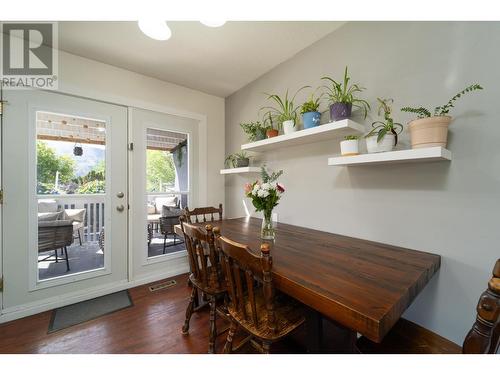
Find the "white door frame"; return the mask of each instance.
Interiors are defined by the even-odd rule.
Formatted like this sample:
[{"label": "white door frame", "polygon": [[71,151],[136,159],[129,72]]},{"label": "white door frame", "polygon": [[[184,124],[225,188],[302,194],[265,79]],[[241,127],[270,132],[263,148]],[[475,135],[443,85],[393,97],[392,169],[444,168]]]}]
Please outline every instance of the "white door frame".
[{"label": "white door frame", "polygon": [[[199,142],[198,146],[199,190],[199,205],[206,205],[208,193],[208,174],[207,169],[208,163],[207,118],[205,114],[198,113],[167,106],[154,104],[144,101],[131,99],[124,96],[102,94],[102,91],[84,90],[66,83],[65,89],[57,91],[59,93],[102,102],[154,111],[166,114],[179,116],[199,121],[198,132]],[[170,267],[168,271],[152,274],[126,282],[121,282],[103,287],[93,288],[77,294],[70,293],[24,305],[6,312],[3,309],[0,292],[0,323],[6,322],[77,302],[156,281],[165,278],[174,276],[188,271],[187,267],[183,265],[179,267]],[[0,276],[2,272],[3,226],[0,226]],[[0,166],[3,162],[3,152],[0,146]],[[129,238],[128,254],[130,254],[131,243]],[[2,218],[0,215],[0,224]],[[129,262],[129,270],[131,266]]]},{"label": "white door frame", "polygon": [[137,229],[146,227],[146,207],[144,198],[147,194],[145,189],[146,175],[144,167],[146,160],[146,129],[157,129],[182,133],[186,134],[188,138],[188,200],[190,205],[199,205],[200,199],[199,183],[200,173],[198,166],[199,159],[198,155],[199,145],[199,121],[179,116],[174,116],[159,112],[133,108],[129,108],[129,141],[134,143],[134,148],[129,159],[129,174],[133,179],[129,179],[129,200],[130,204],[129,227],[129,259],[133,261],[129,262],[129,271],[130,281],[157,272],[168,272],[172,268],[188,270],[187,251],[181,251],[156,257],[149,258],[145,245],[147,241],[145,230]]},{"label": "white door frame", "polygon": [[[2,264],[3,256],[3,205],[4,204],[0,203],[0,279],[4,278],[3,277],[3,262]],[[3,125],[3,115],[0,115],[0,190],[4,191],[3,190],[3,172],[2,168],[3,162],[2,163],[3,157],[2,143]],[[3,97],[3,83],[0,82],[0,105],[5,111],[5,106],[3,102],[2,103]],[[0,320],[1,320],[3,308],[3,292],[4,291],[0,290]]]}]

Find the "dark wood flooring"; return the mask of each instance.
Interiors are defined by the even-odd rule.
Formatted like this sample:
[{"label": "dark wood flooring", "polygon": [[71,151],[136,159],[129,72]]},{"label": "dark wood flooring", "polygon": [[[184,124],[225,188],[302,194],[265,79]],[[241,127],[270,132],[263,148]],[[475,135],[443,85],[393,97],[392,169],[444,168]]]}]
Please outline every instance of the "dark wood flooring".
[{"label": "dark wood flooring", "polygon": [[[151,284],[145,285],[130,289],[130,293],[134,306],[51,334],[47,333],[52,311],[42,313],[0,325],[0,353],[204,353],[208,351],[208,309],[204,308],[193,314],[190,326],[190,335],[182,336],[181,331],[191,288],[187,285],[187,274],[175,277],[177,285],[168,289],[150,292],[148,288]],[[305,353],[305,333],[303,329],[285,342],[273,346],[272,351],[278,353]],[[217,352],[221,352],[225,341],[226,332],[218,336]],[[257,352],[248,344],[241,348],[242,353],[252,353]],[[218,326],[220,330],[227,325],[224,320],[218,318]],[[324,325],[325,337],[328,341],[328,325]],[[329,352],[339,352],[339,349],[332,348]],[[234,341],[237,345],[238,338]]]}]

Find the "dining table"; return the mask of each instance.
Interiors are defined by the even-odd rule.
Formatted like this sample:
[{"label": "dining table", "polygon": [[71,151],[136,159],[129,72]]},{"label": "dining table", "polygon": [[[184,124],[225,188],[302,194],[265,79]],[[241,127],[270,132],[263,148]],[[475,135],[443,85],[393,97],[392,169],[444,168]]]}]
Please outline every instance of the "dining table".
[{"label": "dining table", "polygon": [[[317,332],[321,329],[321,319],[326,318],[334,323],[343,335],[345,343],[354,351],[358,333],[377,343],[381,342],[386,335],[430,280],[440,267],[440,256],[429,252],[415,250],[284,223],[275,223],[275,240],[265,241],[260,238],[261,218],[245,217],[210,222],[213,227],[219,227],[221,235],[235,241],[246,245],[257,254],[263,241],[271,243],[271,255],[273,259],[272,278],[275,288],[306,305],[313,313],[308,318],[309,332],[313,332],[311,345],[318,351],[320,336]],[[183,235],[180,226],[176,226],[177,233]],[[202,227],[208,223],[198,223]]]}]

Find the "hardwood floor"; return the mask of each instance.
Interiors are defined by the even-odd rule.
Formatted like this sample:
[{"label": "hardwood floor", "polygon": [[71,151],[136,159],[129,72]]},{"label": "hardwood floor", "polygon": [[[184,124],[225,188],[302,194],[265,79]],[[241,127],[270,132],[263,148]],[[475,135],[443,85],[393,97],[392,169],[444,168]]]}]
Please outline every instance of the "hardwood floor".
[{"label": "hardwood floor", "polygon": [[[129,354],[152,353],[170,353],[174,354],[195,353],[208,353],[209,310],[205,307],[192,315],[189,334],[183,337],[181,330],[191,289],[187,284],[187,274],[171,278],[177,280],[177,285],[171,288],[150,292],[148,287],[158,282],[137,287],[129,290],[134,306],[116,312],[51,334],[47,333],[52,311],[42,313],[0,325],[0,353],[125,353]],[[301,329],[290,338],[272,346],[272,353],[305,353],[307,339],[305,329]],[[323,325],[323,336],[324,344],[322,352],[340,353],[350,350],[343,347],[343,342],[334,324],[326,320]],[[226,332],[218,336],[216,351],[221,353],[226,337]],[[256,353],[255,349],[249,344],[241,348],[241,353]],[[239,331],[234,340],[235,346],[245,336]],[[222,331],[226,324],[223,320],[218,318],[218,331]]]},{"label": "hardwood floor", "polygon": [[[47,331],[52,311],[42,313],[0,325],[0,353],[206,353],[208,349],[208,328],[209,310],[205,308],[193,314],[190,326],[190,334],[184,337],[181,332],[190,292],[187,282],[187,275],[176,276],[177,285],[168,289],[150,292],[147,285],[129,289],[134,306],[48,335]],[[303,340],[304,332],[299,332],[296,337],[272,348],[275,353],[297,353],[304,352]],[[222,333],[218,338],[216,351],[221,353],[226,334]],[[247,353],[255,352],[250,344],[242,348],[242,352]],[[222,319],[218,319],[218,327],[223,328],[226,324]],[[235,343],[239,341],[237,336]]]}]

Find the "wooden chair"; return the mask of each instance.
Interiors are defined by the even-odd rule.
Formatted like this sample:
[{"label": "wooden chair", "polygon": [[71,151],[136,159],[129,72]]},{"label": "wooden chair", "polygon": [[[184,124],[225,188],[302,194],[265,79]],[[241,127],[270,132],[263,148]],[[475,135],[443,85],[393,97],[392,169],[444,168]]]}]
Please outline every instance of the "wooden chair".
[{"label": "wooden chair", "polygon": [[211,222],[215,221],[214,214],[218,215],[218,221],[222,220],[223,216],[223,207],[220,203],[218,208],[214,207],[201,207],[190,210],[187,206],[184,210],[184,214],[188,223],[200,223],[200,218],[203,223],[207,222]]},{"label": "wooden chair", "polygon": [[500,259],[498,259],[493,270],[493,275],[488,284],[488,289],[481,294],[477,307],[477,313],[476,320],[466,337],[462,347],[426,329],[401,318],[380,344],[374,343],[364,337],[360,338],[357,343],[358,348],[362,353],[373,354],[433,354],[444,353],[455,354],[459,353],[470,354],[494,354],[498,351],[500,343]]},{"label": "wooden chair", "polygon": [[215,248],[214,241],[214,236],[211,225],[207,224],[204,230],[197,226],[185,222],[184,216],[181,219],[181,225],[184,235],[187,252],[191,270],[189,278],[192,286],[192,291],[186,313],[185,323],[182,328],[182,332],[185,336],[189,331],[189,324],[191,316],[194,310],[194,305],[199,292],[208,299],[210,307],[209,346],[208,353],[215,353],[215,341],[217,336],[216,325],[216,311],[217,305],[223,298],[226,292],[218,255]]},{"label": "wooden chair", "polygon": [[270,254],[270,245],[266,243],[261,245],[261,256],[252,253],[248,246],[230,240],[221,236],[218,228],[213,228],[221,255],[228,293],[230,301],[227,307],[231,320],[231,324],[224,349],[224,353],[229,353],[233,351],[233,337],[239,326],[253,337],[261,341],[263,345],[258,349],[264,353],[268,354],[272,343],[287,336],[304,323],[303,308],[298,302],[281,294],[275,295],[271,274],[272,264],[272,258]]}]

